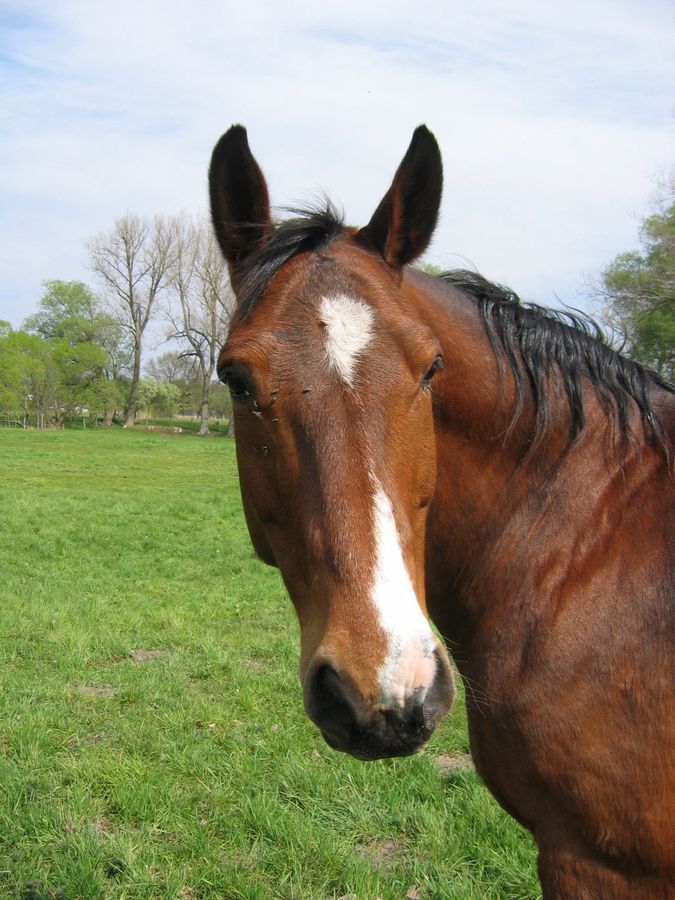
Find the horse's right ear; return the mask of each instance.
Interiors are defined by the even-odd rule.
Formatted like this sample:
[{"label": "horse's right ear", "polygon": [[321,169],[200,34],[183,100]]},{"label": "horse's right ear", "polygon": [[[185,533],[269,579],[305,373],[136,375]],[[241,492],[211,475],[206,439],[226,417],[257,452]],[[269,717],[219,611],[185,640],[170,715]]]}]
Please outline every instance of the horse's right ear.
[{"label": "horse's right ear", "polygon": [[217,240],[229,265],[232,280],[235,285],[238,270],[251,254],[265,242],[271,228],[268,190],[264,176],[249,147],[246,129],[240,125],[233,125],[220,139],[213,150],[209,171],[209,186],[211,214]]}]

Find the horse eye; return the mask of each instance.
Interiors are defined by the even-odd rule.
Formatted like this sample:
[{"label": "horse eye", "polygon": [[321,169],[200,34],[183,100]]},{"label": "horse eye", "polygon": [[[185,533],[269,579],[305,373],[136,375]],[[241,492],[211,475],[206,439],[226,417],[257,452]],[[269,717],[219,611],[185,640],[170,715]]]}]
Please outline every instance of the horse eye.
[{"label": "horse eye", "polygon": [[251,386],[247,379],[240,373],[232,371],[227,371],[222,379],[229,389],[233,400],[238,401],[244,401],[249,399],[252,395],[252,391]]},{"label": "horse eye", "polygon": [[425,388],[429,386],[429,384],[436,373],[442,366],[443,361],[442,356],[438,355],[434,360],[431,366],[424,376],[422,380],[422,387]]}]

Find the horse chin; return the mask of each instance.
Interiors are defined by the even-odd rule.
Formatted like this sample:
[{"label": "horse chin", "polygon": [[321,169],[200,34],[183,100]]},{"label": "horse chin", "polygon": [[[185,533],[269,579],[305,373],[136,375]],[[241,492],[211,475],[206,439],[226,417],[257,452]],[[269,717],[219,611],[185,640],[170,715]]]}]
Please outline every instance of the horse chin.
[{"label": "horse chin", "polygon": [[428,742],[429,735],[403,738],[395,737],[388,739],[375,734],[363,733],[355,736],[351,739],[339,739],[320,728],[323,737],[328,746],[337,751],[342,752],[362,761],[373,761],[381,759],[410,756],[422,751]]}]

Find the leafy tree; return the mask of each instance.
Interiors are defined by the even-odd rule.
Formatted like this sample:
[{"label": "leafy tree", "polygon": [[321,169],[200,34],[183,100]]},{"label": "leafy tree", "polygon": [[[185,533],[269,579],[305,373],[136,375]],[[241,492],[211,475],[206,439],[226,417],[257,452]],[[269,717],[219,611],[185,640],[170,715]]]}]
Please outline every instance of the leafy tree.
[{"label": "leafy tree", "polygon": [[57,338],[64,338],[74,343],[95,340],[97,328],[96,320],[99,313],[96,297],[87,285],[79,281],[66,282],[58,280],[49,280],[44,283],[45,291],[40,301],[39,311],[25,320],[23,327],[26,331],[37,334],[46,339]]},{"label": "leafy tree", "polygon": [[51,351],[51,357],[58,373],[58,385],[56,392],[55,424],[61,425],[66,417],[77,409],[89,408],[96,395],[96,382],[104,380],[103,374],[106,361],[106,354],[103,348],[89,341],[82,341],[72,345],[65,337],[47,342]]},{"label": "leafy tree", "polygon": [[605,303],[605,313],[610,322],[626,333],[628,350],[633,357],[655,369],[662,377],[673,380],[675,376],[675,178],[662,194],[656,211],[643,221],[640,231],[642,250],[621,253],[601,274],[600,294]]},{"label": "leafy tree", "polygon": [[176,413],[180,398],[180,390],[177,385],[166,382],[158,384],[154,397],[152,399],[151,410],[158,416],[167,415],[171,417]]},{"label": "leafy tree", "polygon": [[146,365],[146,372],[153,380],[177,386],[179,393],[178,408],[180,412],[192,415],[199,409],[199,398],[195,395],[198,391],[201,397],[201,386],[197,368],[194,357],[185,352],[169,351],[160,356],[152,359]]},{"label": "leafy tree", "polygon": [[166,415],[171,416],[176,412],[180,396],[180,390],[176,385],[166,382],[159,382],[152,379],[142,379],[138,384],[137,403],[138,408],[151,412],[156,416]]},{"label": "leafy tree", "polygon": [[25,427],[31,424],[43,429],[56,414],[59,408],[58,396],[61,385],[61,374],[53,353],[54,348],[51,343],[38,336],[21,331],[13,331],[0,339],[0,404],[11,419]]},{"label": "leafy tree", "polygon": [[[86,406],[103,415],[106,424],[111,424],[115,409],[123,403],[123,383],[120,376],[127,367],[130,355],[129,341],[124,330],[111,316],[103,311],[98,298],[84,282],[51,280],[45,282],[45,291],[40,301],[38,312],[24,320],[24,329],[54,343],[53,350],[62,375],[60,405],[61,414],[65,415],[76,406]],[[106,380],[109,384],[93,383]]]},{"label": "leafy tree", "polygon": [[25,427],[30,424],[40,428],[62,424],[67,414],[90,407],[103,393],[97,386],[106,380],[106,367],[110,358],[99,340],[110,324],[110,319],[100,311],[95,294],[82,282],[55,281],[47,281],[38,312],[25,321],[24,330],[13,332],[9,326],[0,330],[0,404],[7,414]]},{"label": "leafy tree", "polygon": [[18,417],[22,408],[26,392],[22,382],[22,370],[19,352],[12,337],[13,333],[10,326],[4,328],[5,322],[0,336],[0,408],[11,421],[19,422]]},{"label": "leafy tree", "polygon": [[136,402],[137,410],[144,410],[149,414],[150,407],[157,390],[157,383],[152,379],[141,379],[138,384]]},{"label": "leafy tree", "polygon": [[123,408],[128,390],[128,385],[123,378],[106,376],[91,383],[87,397],[87,406],[91,416],[97,418],[102,416],[104,425],[112,425],[114,417],[116,411]]}]

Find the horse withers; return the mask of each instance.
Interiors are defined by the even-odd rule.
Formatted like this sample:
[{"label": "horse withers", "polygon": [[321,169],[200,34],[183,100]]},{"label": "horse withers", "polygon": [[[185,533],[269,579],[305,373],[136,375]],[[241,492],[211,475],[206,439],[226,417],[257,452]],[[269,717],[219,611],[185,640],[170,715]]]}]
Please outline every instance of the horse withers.
[{"label": "horse withers", "polygon": [[652,898],[675,894],[675,738],[673,720],[673,492],[671,460],[675,431],[674,390],[655,374],[614,352],[590,321],[521,303],[513,293],[466,271],[433,278],[409,266],[428,246],[436,224],[442,191],[442,163],[436,140],[424,126],[418,128],[388,190],[365,228],[346,227],[330,204],[273,225],[265,180],[241,126],[233,126],[217,143],[209,169],[212,218],[239,303],[217,369],[232,393],[241,492],[249,532],[259,557],[280,569],[301,624],[301,675],[305,708],[330,745],[364,759],[410,754],[422,746],[452,703],[455,687],[446,651],[429,627],[427,612],[441,633],[465,682],[472,752],[478,771],[501,805],[534,834],[545,898]]}]

